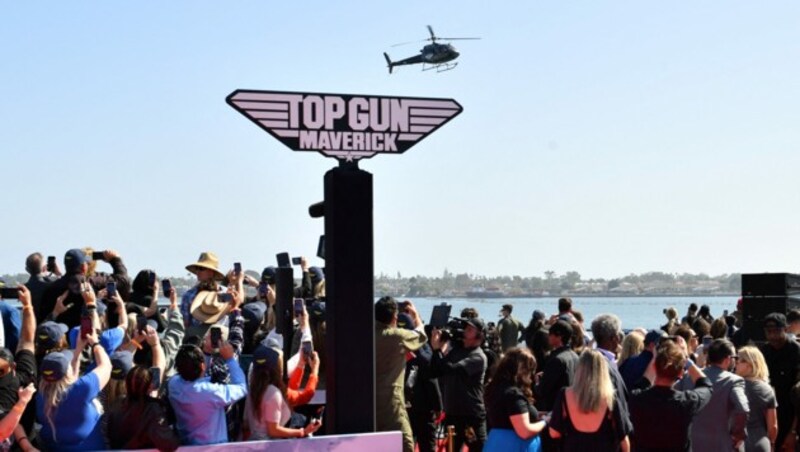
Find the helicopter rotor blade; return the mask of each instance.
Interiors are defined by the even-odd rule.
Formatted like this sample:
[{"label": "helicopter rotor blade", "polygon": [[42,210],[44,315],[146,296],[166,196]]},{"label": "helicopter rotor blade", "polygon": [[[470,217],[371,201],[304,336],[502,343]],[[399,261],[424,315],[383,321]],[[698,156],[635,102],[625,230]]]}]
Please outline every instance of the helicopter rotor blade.
[{"label": "helicopter rotor blade", "polygon": [[428,40],[434,41],[437,39],[431,26],[427,24],[427,28],[431,36],[432,37]]},{"label": "helicopter rotor blade", "polygon": [[452,38],[439,38],[437,37],[438,40],[448,40],[446,41],[455,40],[479,40],[482,38],[478,37],[472,37]]},{"label": "helicopter rotor blade", "polygon": [[400,46],[417,43],[421,42],[425,42],[429,40],[430,39],[425,39],[423,40],[419,40],[404,42],[396,44],[391,45],[390,47],[395,47]]}]

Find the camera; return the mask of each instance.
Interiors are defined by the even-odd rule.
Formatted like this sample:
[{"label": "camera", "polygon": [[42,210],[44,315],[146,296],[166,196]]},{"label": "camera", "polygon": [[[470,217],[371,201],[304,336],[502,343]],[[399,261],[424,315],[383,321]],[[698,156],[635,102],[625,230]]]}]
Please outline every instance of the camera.
[{"label": "camera", "polygon": [[452,318],[445,326],[442,330],[441,337],[442,341],[450,341],[459,342],[464,339],[464,334],[467,324],[467,320],[460,318]]}]

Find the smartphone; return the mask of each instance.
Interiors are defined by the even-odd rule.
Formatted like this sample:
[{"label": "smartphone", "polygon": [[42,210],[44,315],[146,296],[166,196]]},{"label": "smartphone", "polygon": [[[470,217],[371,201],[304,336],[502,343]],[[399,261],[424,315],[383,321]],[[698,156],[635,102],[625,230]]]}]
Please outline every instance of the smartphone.
[{"label": "smartphone", "polygon": [[0,297],[4,299],[18,299],[19,297],[19,290],[15,287],[2,287],[4,288],[0,288]]},{"label": "smartphone", "polygon": [[234,265],[234,274],[238,275],[241,274],[242,269],[241,264],[240,262],[235,262]]},{"label": "smartphone", "polygon": [[298,266],[301,265],[301,257],[294,257],[291,259],[292,265]]},{"label": "smartphone", "polygon": [[219,294],[220,301],[228,303],[231,303],[233,300],[233,295],[230,293],[225,292]]},{"label": "smartphone", "polygon": [[55,272],[56,268],[56,260],[55,256],[48,256],[47,261],[47,271],[53,273],[51,272]]},{"label": "smartphone", "polygon": [[301,298],[295,298],[294,301],[294,313],[295,317],[302,315],[305,301]]},{"label": "smartphone", "polygon": [[308,341],[306,341],[301,343],[303,355],[307,357],[307,358],[311,356],[312,356],[313,350],[313,346],[312,342]]},{"label": "smartphone", "polygon": [[149,285],[152,286],[155,284],[157,275],[156,274],[156,273],[151,271],[148,275],[149,277]]},{"label": "smartphone", "polygon": [[220,328],[216,327],[212,327],[210,330],[210,338],[212,346],[214,349],[218,349],[220,345],[220,343],[222,339],[222,331]]},{"label": "smartphone", "polygon": [[161,380],[161,369],[157,367],[152,367],[148,370],[151,376],[151,384],[153,390],[157,390],[160,388]]},{"label": "smartphone", "polygon": [[143,334],[145,332],[147,325],[147,318],[144,316],[140,315],[138,316],[137,317],[137,331],[138,331]]},{"label": "smartphone", "polygon": [[258,287],[258,293],[261,297],[262,296],[266,297],[267,293],[267,283],[265,282],[261,282]]},{"label": "smartphone", "polygon": [[92,254],[92,260],[96,261],[105,259],[104,258],[104,251],[94,251]]},{"label": "smartphone", "polygon": [[107,295],[109,298],[113,297],[117,295],[117,287],[116,282],[111,281],[113,282],[108,282],[106,287],[107,291]]},{"label": "smartphone", "polygon": [[447,325],[452,308],[452,306],[445,303],[434,306],[431,314],[431,318],[429,324],[434,328],[443,328]]},{"label": "smartphone", "polygon": [[80,334],[82,338],[86,338],[90,334],[92,333],[93,328],[92,319],[88,312],[81,315],[80,330]]},{"label": "smartphone", "polygon": [[704,336],[702,342],[704,348],[708,347],[711,343],[713,341],[713,337],[709,336]]},{"label": "smartphone", "polygon": [[277,263],[278,263],[278,267],[291,267],[289,253],[285,252],[276,255]]},{"label": "smartphone", "polygon": [[166,297],[169,297],[172,289],[170,280],[168,279],[163,279],[161,283],[163,292]]}]

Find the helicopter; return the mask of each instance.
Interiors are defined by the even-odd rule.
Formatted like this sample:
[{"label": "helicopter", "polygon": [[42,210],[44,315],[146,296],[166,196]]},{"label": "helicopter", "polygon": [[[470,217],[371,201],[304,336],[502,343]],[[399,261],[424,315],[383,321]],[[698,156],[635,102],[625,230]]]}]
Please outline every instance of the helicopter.
[{"label": "helicopter", "polygon": [[[393,62],[385,51],[384,54],[390,75],[395,66],[418,64],[423,64],[423,71],[435,69],[438,73],[456,68],[457,62],[452,62],[460,55],[451,44],[445,44],[437,43],[437,40],[443,41],[460,40],[476,40],[481,39],[476,37],[458,38],[441,38],[436,36],[431,26],[426,25],[431,37],[423,40],[432,42],[426,45],[420,50],[420,54],[408,58]],[[392,47],[399,46],[421,41],[413,41],[393,45]]]}]

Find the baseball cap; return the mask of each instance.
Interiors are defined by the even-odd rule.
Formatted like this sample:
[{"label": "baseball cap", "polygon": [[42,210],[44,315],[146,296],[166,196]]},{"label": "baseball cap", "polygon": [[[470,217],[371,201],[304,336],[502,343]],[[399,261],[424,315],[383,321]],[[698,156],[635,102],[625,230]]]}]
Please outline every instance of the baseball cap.
[{"label": "baseball cap", "polygon": [[276,268],[273,266],[267,266],[262,272],[261,277],[261,281],[270,284],[274,284],[276,276]]},{"label": "baseball cap", "polygon": [[36,347],[45,350],[50,350],[56,347],[60,342],[62,337],[67,333],[68,329],[67,325],[51,321],[47,321],[39,325],[36,331],[35,342]]},{"label": "baseball cap", "polygon": [[82,264],[90,262],[88,257],[83,250],[79,249],[71,249],[65,253],[64,262],[65,269],[67,273],[77,273],[80,268]]},{"label": "baseball cap", "polygon": [[414,323],[412,318],[408,314],[404,313],[399,313],[397,320],[397,327],[412,330],[414,329]]},{"label": "baseball cap", "polygon": [[787,323],[785,315],[781,313],[777,312],[773,312],[764,317],[764,327],[777,327],[782,328],[786,327]]},{"label": "baseball cap", "polygon": [[477,329],[482,333],[485,333],[486,327],[485,322],[481,319],[476,317],[476,318],[467,319],[466,322],[469,325],[471,325]]},{"label": "baseball cap", "polygon": [[312,286],[315,286],[325,279],[324,271],[319,267],[313,266],[309,268],[309,274],[310,272]]},{"label": "baseball cap", "polygon": [[268,338],[260,343],[253,352],[253,358],[252,363],[253,367],[261,369],[266,368],[276,368],[280,359],[279,345],[276,340],[272,338]]},{"label": "baseball cap", "polygon": [[246,303],[242,308],[242,314],[246,322],[254,322],[259,325],[263,320],[266,312],[266,304],[259,301]]},{"label": "baseball cap", "polygon": [[43,379],[49,382],[53,382],[58,381],[65,377],[71,361],[73,357],[73,353],[68,350],[55,352],[50,353],[43,358],[41,365],[41,373]]},{"label": "baseball cap", "polygon": [[645,347],[650,344],[654,343],[658,345],[661,339],[667,335],[661,330],[656,330],[652,329],[645,335],[644,342]]},{"label": "baseball cap", "polygon": [[112,365],[111,378],[117,380],[125,379],[128,373],[134,364],[133,359],[133,353],[129,351],[116,351],[111,355],[110,360]]}]

